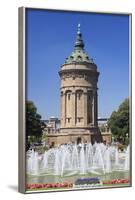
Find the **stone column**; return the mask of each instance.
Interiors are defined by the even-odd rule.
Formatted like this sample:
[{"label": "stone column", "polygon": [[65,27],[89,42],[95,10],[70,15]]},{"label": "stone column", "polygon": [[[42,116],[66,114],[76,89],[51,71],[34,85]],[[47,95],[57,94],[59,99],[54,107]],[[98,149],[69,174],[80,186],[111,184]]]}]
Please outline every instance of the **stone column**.
[{"label": "stone column", "polygon": [[63,115],[64,123],[64,127],[66,127],[66,92],[64,92],[63,101]]},{"label": "stone column", "polygon": [[72,112],[72,126],[75,127],[76,123],[76,96],[75,89],[73,89],[72,92],[72,110],[71,108]]},{"label": "stone column", "polygon": [[65,93],[64,91],[61,95],[61,115],[62,119],[61,128],[64,128],[65,126],[65,122],[66,118],[65,120],[66,116],[66,98]]},{"label": "stone column", "polygon": [[84,103],[83,101],[84,105],[83,104],[84,108],[84,115],[83,113],[84,121],[84,126],[87,126],[88,124],[88,114],[87,110],[88,106],[88,95],[86,90],[85,92],[84,90],[83,95]]},{"label": "stone column", "polygon": [[64,121],[63,116],[63,91],[61,91],[60,100],[60,107],[61,111],[60,109],[61,114],[60,112],[61,120],[61,127],[63,127],[63,119]]},{"label": "stone column", "polygon": [[95,124],[97,127],[97,123],[98,113],[98,104],[97,100],[98,96],[97,93],[97,89],[95,92]]},{"label": "stone column", "polygon": [[94,93],[94,89],[92,92],[92,123],[94,126],[95,122],[95,102]]},{"label": "stone column", "polygon": [[92,122],[95,127],[97,124],[97,94],[96,90],[93,90],[93,95],[92,108],[92,117],[93,115]]}]

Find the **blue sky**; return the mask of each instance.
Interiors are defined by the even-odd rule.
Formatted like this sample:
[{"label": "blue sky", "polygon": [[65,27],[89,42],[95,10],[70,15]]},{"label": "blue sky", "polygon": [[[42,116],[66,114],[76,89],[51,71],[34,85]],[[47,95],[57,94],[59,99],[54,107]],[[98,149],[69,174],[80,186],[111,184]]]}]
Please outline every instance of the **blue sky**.
[{"label": "blue sky", "polygon": [[97,65],[100,74],[98,84],[98,117],[109,117],[113,111],[117,109],[119,105],[125,98],[129,96],[129,15],[123,15],[101,14],[92,13],[70,12],[51,11],[45,10],[28,9],[26,17],[26,45],[27,43],[26,51],[27,59],[26,63],[27,67],[27,99],[33,101],[37,107],[38,111],[42,116],[43,119],[47,119],[51,116],[60,116],[60,79],[58,73],[60,67],[64,62],[66,57],[70,55],[73,49],[76,36],[77,24],[80,23],[82,35],[85,45],[85,49],[91,59],[92,57]]}]

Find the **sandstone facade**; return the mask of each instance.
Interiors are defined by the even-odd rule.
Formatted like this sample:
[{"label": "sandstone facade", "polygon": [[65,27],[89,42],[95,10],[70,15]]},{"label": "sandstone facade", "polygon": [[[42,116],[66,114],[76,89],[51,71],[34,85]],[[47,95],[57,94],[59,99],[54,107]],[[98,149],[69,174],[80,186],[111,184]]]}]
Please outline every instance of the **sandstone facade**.
[{"label": "sandstone facade", "polygon": [[80,27],[78,26],[77,36],[73,51],[69,57],[67,58],[65,62],[61,67],[59,74],[61,81],[60,89],[61,93],[61,114],[60,133],[54,134],[50,134],[48,139],[49,143],[61,144],[65,143],[82,141],[85,142],[92,142],[96,141],[98,142],[102,140],[100,132],[98,128],[97,120],[98,108],[98,99],[97,90],[98,92],[97,84],[99,75],[96,64],[93,61],[93,59],[89,58],[84,49],[84,43],[82,39],[82,35],[80,31]]}]

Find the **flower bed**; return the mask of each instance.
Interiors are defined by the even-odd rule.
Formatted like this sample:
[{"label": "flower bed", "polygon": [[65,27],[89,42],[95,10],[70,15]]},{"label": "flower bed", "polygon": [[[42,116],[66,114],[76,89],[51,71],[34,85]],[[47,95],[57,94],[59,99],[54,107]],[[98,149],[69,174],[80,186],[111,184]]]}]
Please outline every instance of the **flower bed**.
[{"label": "flower bed", "polygon": [[70,188],[74,186],[72,185],[74,184],[65,182],[63,183],[53,183],[39,184],[27,184],[26,187],[27,190],[34,190],[37,189],[35,190],[40,189],[48,189],[52,188],[50,189],[64,188]]},{"label": "flower bed", "polygon": [[121,184],[125,184],[129,183],[129,180],[127,179],[112,179],[114,180],[107,181],[103,181],[103,185],[108,185]]},{"label": "flower bed", "polygon": [[128,179],[115,179],[107,181],[100,182],[102,181],[98,178],[84,178],[82,179],[77,179],[74,184],[72,183],[67,182],[59,183],[48,183],[42,184],[38,183],[34,184],[26,184],[26,190],[41,190],[54,189],[71,188],[89,188],[101,186],[105,186],[118,185],[122,185],[130,183]]}]

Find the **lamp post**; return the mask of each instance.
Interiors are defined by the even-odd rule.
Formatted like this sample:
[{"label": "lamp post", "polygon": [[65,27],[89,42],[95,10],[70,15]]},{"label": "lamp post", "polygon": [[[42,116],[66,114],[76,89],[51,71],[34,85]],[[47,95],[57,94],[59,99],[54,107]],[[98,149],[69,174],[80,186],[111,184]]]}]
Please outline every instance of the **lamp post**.
[{"label": "lamp post", "polygon": [[114,144],[114,136],[112,136],[112,144]]},{"label": "lamp post", "polygon": [[28,141],[30,144],[30,136],[28,136]]},{"label": "lamp post", "polygon": [[126,145],[130,144],[129,143],[129,133],[126,133]]}]

